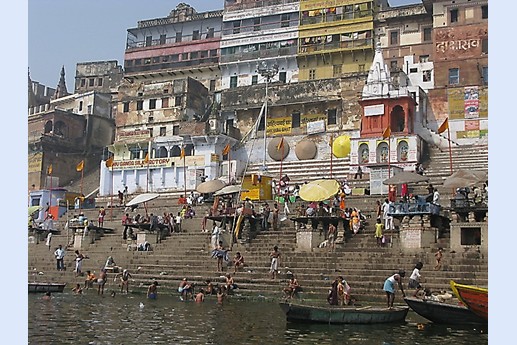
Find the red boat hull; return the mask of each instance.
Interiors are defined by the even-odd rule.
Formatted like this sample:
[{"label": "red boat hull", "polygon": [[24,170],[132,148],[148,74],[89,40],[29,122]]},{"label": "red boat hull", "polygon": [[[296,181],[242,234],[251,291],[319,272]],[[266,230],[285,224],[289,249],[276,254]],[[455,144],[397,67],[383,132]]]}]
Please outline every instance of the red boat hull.
[{"label": "red boat hull", "polygon": [[474,313],[484,319],[488,321],[488,289],[468,285],[458,284],[451,280],[451,288],[459,299]]}]

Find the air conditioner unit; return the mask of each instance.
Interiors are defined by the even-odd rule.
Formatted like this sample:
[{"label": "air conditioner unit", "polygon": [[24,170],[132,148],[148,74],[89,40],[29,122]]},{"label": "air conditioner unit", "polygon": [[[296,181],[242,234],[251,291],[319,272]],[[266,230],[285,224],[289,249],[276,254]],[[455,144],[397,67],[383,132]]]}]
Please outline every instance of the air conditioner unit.
[{"label": "air conditioner unit", "polygon": [[219,124],[217,120],[215,119],[209,119],[209,124],[210,130],[214,131],[218,130]]}]

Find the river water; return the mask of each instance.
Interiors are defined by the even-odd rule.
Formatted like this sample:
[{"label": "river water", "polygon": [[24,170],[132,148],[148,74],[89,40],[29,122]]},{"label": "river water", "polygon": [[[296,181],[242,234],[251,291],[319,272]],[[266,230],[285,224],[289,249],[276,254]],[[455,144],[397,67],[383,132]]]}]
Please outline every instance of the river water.
[{"label": "river water", "polygon": [[[82,295],[74,295],[68,292],[53,295],[50,301],[42,300],[42,294],[28,294],[28,344],[90,344],[94,345],[107,344],[119,345],[130,344],[146,345],[151,344],[306,344],[314,345],[337,344],[386,345],[445,344],[488,344],[488,334],[482,330],[434,325],[410,311],[405,324],[371,325],[338,325],[295,323],[285,321],[285,316],[276,302],[266,301],[244,301],[231,297],[219,305],[214,296],[208,296],[204,303],[183,302],[176,296],[161,294],[157,300],[147,300],[144,295],[136,294],[109,296],[98,296],[93,289]],[[424,324],[423,330],[417,327],[418,322]]]}]

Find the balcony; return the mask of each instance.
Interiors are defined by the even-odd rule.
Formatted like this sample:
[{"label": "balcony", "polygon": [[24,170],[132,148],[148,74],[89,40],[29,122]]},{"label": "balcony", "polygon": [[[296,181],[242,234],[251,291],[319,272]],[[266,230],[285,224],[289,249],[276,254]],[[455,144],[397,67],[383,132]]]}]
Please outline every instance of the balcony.
[{"label": "balcony", "polygon": [[128,36],[126,44],[126,50],[139,49],[137,48],[155,47],[159,46],[161,47],[179,45],[206,44],[204,43],[220,41],[221,36],[221,31],[215,31],[209,35],[208,33],[204,33],[200,34],[197,38],[192,35],[181,36],[181,40],[177,41],[176,37],[169,37],[165,39],[161,39],[143,40],[139,41],[133,40]]},{"label": "balcony", "polygon": [[297,52],[297,46],[293,46],[291,47],[280,48],[272,49],[260,50],[251,52],[230,54],[221,56],[220,61],[221,63],[225,63],[239,61],[256,60],[256,59],[276,57],[287,56],[295,56]]},{"label": "balcony", "polygon": [[299,46],[299,54],[309,54],[321,51],[340,50],[350,50],[369,49],[373,49],[373,38],[365,38],[367,39],[362,39],[342,41],[335,41],[328,43],[324,43],[306,44]]},{"label": "balcony", "polygon": [[126,65],[124,68],[125,74],[132,73],[136,73],[153,71],[174,70],[183,69],[181,68],[190,67],[199,68],[205,66],[209,66],[218,65],[219,61],[219,57],[207,57],[193,60],[177,61],[166,62],[156,63],[150,63],[142,65],[138,65],[130,66]]},{"label": "balcony", "polygon": [[314,16],[303,16],[304,12],[312,12],[310,11],[303,11],[302,16],[300,23],[300,26],[317,24],[322,23],[329,23],[343,21],[357,21],[358,19],[362,19],[359,21],[369,20],[373,20],[373,12],[371,9],[361,11],[351,12],[340,14],[329,14]]},{"label": "balcony", "polygon": [[234,0],[225,0],[224,7],[226,12],[231,11],[235,11],[245,9],[257,8],[261,8],[271,6],[276,6],[299,2],[299,0],[265,0],[259,1],[259,0],[251,2],[243,3],[238,3]]}]

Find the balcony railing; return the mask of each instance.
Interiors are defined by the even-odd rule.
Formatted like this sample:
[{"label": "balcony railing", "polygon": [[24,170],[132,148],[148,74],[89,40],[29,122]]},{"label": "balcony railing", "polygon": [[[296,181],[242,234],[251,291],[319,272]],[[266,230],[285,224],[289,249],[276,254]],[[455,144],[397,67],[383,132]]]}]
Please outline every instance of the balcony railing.
[{"label": "balcony railing", "polygon": [[129,73],[150,71],[170,69],[178,69],[186,67],[201,67],[207,65],[213,65],[219,63],[219,57],[209,57],[207,58],[203,58],[192,60],[179,61],[171,62],[163,63],[165,62],[157,63],[151,63],[142,65],[124,66],[125,73]]},{"label": "balcony railing", "polygon": [[253,60],[261,58],[278,57],[285,56],[296,55],[297,49],[296,45],[291,47],[280,48],[274,49],[269,49],[250,52],[242,53],[238,53],[225,55],[221,55],[220,62],[223,63],[238,61],[242,61]]},{"label": "balcony railing", "polygon": [[208,37],[206,32],[198,35],[197,38],[192,35],[181,36],[181,40],[177,41],[176,37],[170,37],[163,39],[157,38],[159,39],[145,40],[137,41],[133,40],[128,37],[126,45],[126,50],[137,48],[150,47],[168,45],[174,45],[188,42],[189,44],[198,43],[205,43],[217,39],[221,39],[221,31],[214,31],[212,36]]},{"label": "balcony railing", "polygon": [[327,43],[323,43],[307,44],[299,46],[299,53],[303,54],[316,52],[319,51],[343,49],[351,50],[356,49],[373,48],[373,38],[368,38],[366,39],[362,39],[346,41],[338,41]]},{"label": "balcony railing", "polygon": [[309,16],[302,16],[300,23],[301,26],[305,25],[309,25],[321,23],[326,23],[339,21],[359,19],[362,18],[371,17],[373,20],[373,12],[370,8],[370,10],[366,10],[353,12],[349,12],[341,14],[329,14],[307,17]]},{"label": "balcony railing", "polygon": [[261,8],[269,6],[275,6],[282,5],[299,2],[299,0],[266,0],[243,3],[236,4],[236,0],[225,0],[225,9],[228,9],[232,11],[237,10],[252,8]]}]

